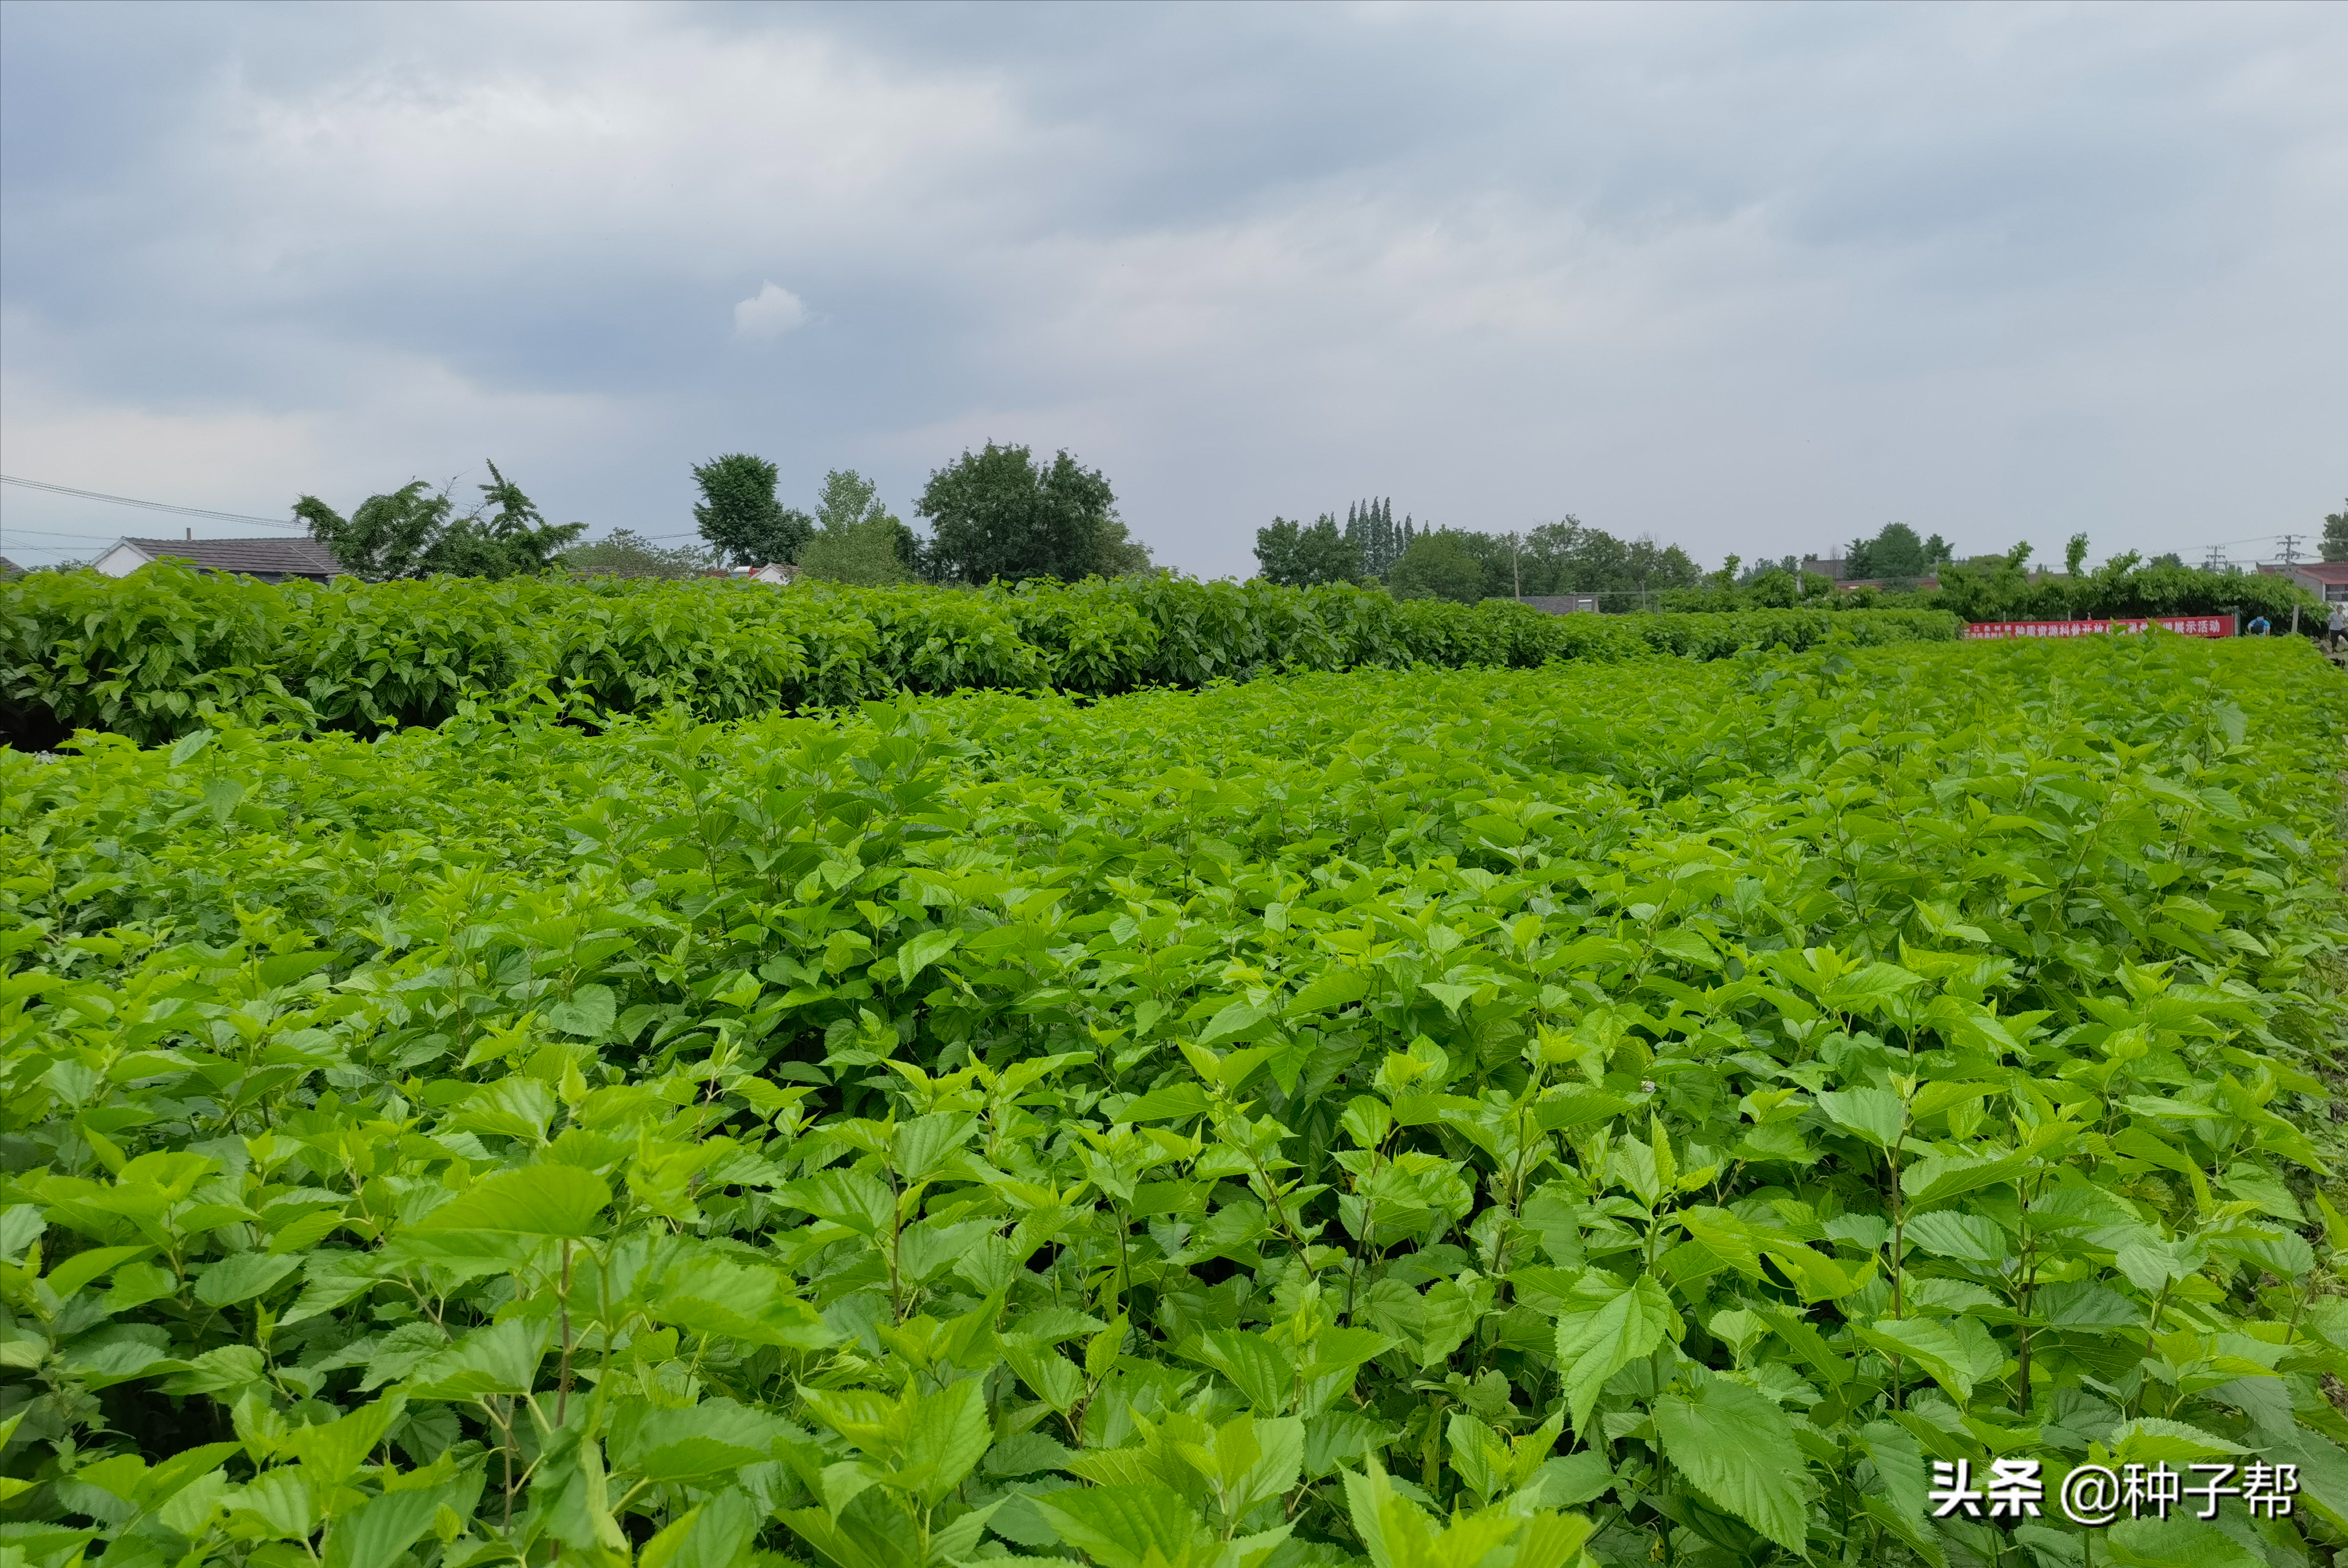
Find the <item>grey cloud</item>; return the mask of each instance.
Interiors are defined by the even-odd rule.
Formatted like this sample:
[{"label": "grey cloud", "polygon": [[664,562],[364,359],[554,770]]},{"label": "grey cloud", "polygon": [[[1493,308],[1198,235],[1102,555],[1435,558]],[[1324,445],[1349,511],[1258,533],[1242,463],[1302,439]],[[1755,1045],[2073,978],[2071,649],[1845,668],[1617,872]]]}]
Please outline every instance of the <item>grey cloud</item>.
[{"label": "grey cloud", "polygon": [[[767,452],[804,491],[830,466],[863,466],[902,505],[929,468],[987,436],[1073,447],[1117,480],[1128,519],[1176,565],[1241,573],[1260,522],[1376,491],[1443,521],[1506,528],[1562,512],[1682,541],[1706,556],[1806,550],[1900,516],[1983,549],[2085,527],[2116,549],[2301,528],[2336,490],[2343,318],[2322,259],[2341,253],[2348,116],[2329,94],[2348,63],[2348,25],[2329,8],[1611,7],[59,7],[15,4],[0,72],[0,300],[10,472],[265,511],[304,487],[364,490],[507,453],[554,511],[601,525],[685,527],[690,461],[739,446]],[[218,490],[184,498],[159,420],[219,434]],[[735,308],[771,280],[806,302],[802,325],[757,342],[736,334]],[[11,526],[36,525],[20,491],[5,498]]]}]

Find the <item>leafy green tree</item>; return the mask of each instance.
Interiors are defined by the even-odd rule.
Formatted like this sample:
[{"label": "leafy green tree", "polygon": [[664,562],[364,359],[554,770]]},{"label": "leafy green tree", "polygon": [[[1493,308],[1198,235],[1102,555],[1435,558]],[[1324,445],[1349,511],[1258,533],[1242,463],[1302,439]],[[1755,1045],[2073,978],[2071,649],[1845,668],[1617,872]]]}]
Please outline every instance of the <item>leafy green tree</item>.
[{"label": "leafy green tree", "polygon": [[1954,555],[1953,546],[1938,533],[1934,533],[1924,542],[1923,549],[1928,569],[1953,559]]},{"label": "leafy green tree", "polygon": [[528,496],[489,462],[490,482],[479,486],[484,499],[472,511],[449,522],[427,552],[425,569],[433,574],[496,579],[546,571],[561,550],[577,541],[586,531],[583,523],[550,524]]},{"label": "leafy green tree", "polygon": [[[1523,535],[1513,563],[1525,596],[1591,593],[1622,596],[1608,607],[1633,607],[1630,597],[1699,586],[1705,575],[1694,559],[1677,545],[1664,546],[1649,538],[1626,542],[1569,515],[1558,521],[1534,527]],[[1491,592],[1509,593],[1510,565],[1507,542],[1501,540],[1488,552],[1496,573]]]},{"label": "leafy green tree", "polygon": [[1894,522],[1887,524],[1873,539],[1854,539],[1846,549],[1846,568],[1850,577],[1859,579],[1903,580],[1922,576],[1935,561],[1945,558],[1928,555],[1926,543],[1909,524]]},{"label": "leafy green tree", "polygon": [[394,491],[367,498],[346,519],[314,495],[302,495],[294,505],[294,516],[307,524],[311,537],[327,547],[347,573],[371,582],[422,575],[427,552],[446,525],[454,505],[447,490],[434,492],[427,480],[416,480]]},{"label": "leafy green tree", "polygon": [[1116,511],[1112,486],[1098,470],[1085,469],[1064,449],[1048,466],[1036,463],[1028,447],[989,443],[980,454],[965,450],[959,461],[932,472],[915,510],[933,523],[931,560],[936,575],[945,581],[975,584],[1049,577],[1066,581],[1131,574],[1149,571],[1148,549],[1129,537]]},{"label": "leafy green tree", "polygon": [[819,529],[845,528],[887,513],[877,496],[877,483],[852,470],[828,470],[813,513]]},{"label": "leafy green tree", "polygon": [[2182,558],[2178,553],[2172,552],[2154,556],[2149,563],[2153,567],[2174,568],[2182,568],[2184,564]]},{"label": "leafy green tree", "polygon": [[2348,502],[2344,502],[2342,512],[2326,514],[2321,546],[2321,558],[2326,562],[2348,562]]},{"label": "leafy green tree", "polygon": [[1255,552],[1262,579],[1282,586],[1307,586],[1353,581],[1365,575],[1359,543],[1341,533],[1334,514],[1324,512],[1310,526],[1276,517],[1269,527],[1257,531]]},{"label": "leafy green tree", "polygon": [[1350,506],[1342,536],[1360,560],[1359,574],[1380,579],[1392,571],[1418,532],[1413,518],[1407,515],[1399,525],[1393,519],[1391,498],[1359,501]]},{"label": "leafy green tree", "polygon": [[2075,578],[2081,575],[2089,546],[2088,536],[2083,532],[2073,534],[2066,542],[2065,556],[2065,575]]},{"label": "leafy green tree", "polygon": [[573,545],[556,558],[556,563],[573,575],[677,580],[697,577],[713,563],[709,552],[689,546],[662,546],[632,531],[619,528],[602,539]]},{"label": "leafy green tree", "polygon": [[471,511],[457,517],[448,490],[433,492],[426,480],[413,480],[395,491],[368,498],[346,520],[314,495],[303,495],[293,511],[351,574],[372,581],[433,575],[497,578],[544,572],[561,551],[585,532],[585,524],[549,524],[530,499],[489,462],[490,482],[479,486],[484,499]]},{"label": "leafy green tree", "polygon": [[914,580],[898,549],[900,522],[885,515],[872,520],[856,521],[820,531],[802,548],[799,565],[812,578],[857,586],[874,587],[901,584]]},{"label": "leafy green tree", "polygon": [[750,454],[729,454],[696,466],[691,470],[704,498],[693,510],[701,536],[734,565],[753,565],[796,561],[798,550],[816,531],[816,521],[799,510],[783,508],[776,497],[778,466]]},{"label": "leafy green tree", "polygon": [[1397,598],[1432,597],[1472,603],[1487,596],[1487,565],[1461,531],[1445,529],[1416,534],[1386,578],[1389,588]]},{"label": "leafy green tree", "polygon": [[1763,558],[1743,567],[1738,576],[1737,586],[1749,588],[1766,576],[1780,573],[1790,581],[1798,579],[1800,557],[1789,554],[1777,559]]},{"label": "leafy green tree", "polygon": [[814,513],[819,531],[803,545],[797,562],[814,577],[861,586],[880,586],[913,581],[921,566],[919,537],[877,499],[877,484],[851,469],[828,472]]}]

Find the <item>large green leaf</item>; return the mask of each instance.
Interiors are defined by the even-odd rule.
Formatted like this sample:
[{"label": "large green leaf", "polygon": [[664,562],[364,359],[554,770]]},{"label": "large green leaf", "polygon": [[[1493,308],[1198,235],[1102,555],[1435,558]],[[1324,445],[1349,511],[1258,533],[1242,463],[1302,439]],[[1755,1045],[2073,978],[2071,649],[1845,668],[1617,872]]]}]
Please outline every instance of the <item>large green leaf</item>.
[{"label": "large green leaf", "polygon": [[612,1193],[604,1181],[591,1171],[567,1164],[546,1164],[502,1171],[490,1175],[436,1209],[412,1229],[423,1233],[464,1231],[581,1240],[594,1234]]},{"label": "large green leaf", "polygon": [[1209,1538],[1203,1523],[1179,1493],[1165,1486],[1122,1484],[1050,1492],[1034,1500],[1062,1541],[1104,1568],[1179,1568],[1200,1561]]},{"label": "large green leaf", "polygon": [[1838,1129],[1857,1135],[1879,1149],[1890,1149],[1899,1141],[1906,1119],[1906,1108],[1898,1096],[1882,1089],[1862,1088],[1818,1094],[1816,1102]]},{"label": "large green leaf", "polygon": [[1922,1370],[1962,1405],[1971,1399],[1973,1385],[1971,1361],[1962,1342],[1952,1329],[1940,1320],[1921,1318],[1880,1319],[1870,1325],[1852,1325],[1853,1332],[1864,1342],[1889,1358]]},{"label": "large green leaf", "polygon": [[1614,1374],[1633,1360],[1650,1355],[1669,1333],[1675,1340],[1683,1330],[1679,1316],[1663,1290],[1650,1277],[1643,1274],[1596,1299],[1577,1296],[1577,1309],[1560,1318],[1556,1336],[1559,1374],[1575,1433],[1583,1434],[1598,1396]]},{"label": "large green leaf", "polygon": [[1368,976],[1357,969],[1334,968],[1323,971],[1297,991],[1286,1003],[1282,1016],[1292,1019],[1336,1010],[1367,996],[1371,987]]},{"label": "large green leaf", "polygon": [[199,1274],[194,1288],[195,1298],[210,1306],[228,1306],[264,1294],[302,1266],[301,1257],[261,1253],[237,1253],[207,1266]]},{"label": "large green leaf", "polygon": [[1782,1411],[1757,1389],[1725,1377],[1706,1379],[1687,1395],[1667,1394],[1655,1402],[1652,1414],[1663,1452],[1676,1471],[1714,1505],[1735,1515],[1791,1553],[1806,1552],[1807,1491],[1792,1427]]}]

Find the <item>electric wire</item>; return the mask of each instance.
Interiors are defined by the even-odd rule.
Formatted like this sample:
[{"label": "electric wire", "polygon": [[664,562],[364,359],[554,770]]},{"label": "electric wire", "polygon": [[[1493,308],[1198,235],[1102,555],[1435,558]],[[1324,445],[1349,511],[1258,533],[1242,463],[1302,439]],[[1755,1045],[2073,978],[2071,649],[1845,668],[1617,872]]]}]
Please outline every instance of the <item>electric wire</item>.
[{"label": "electric wire", "polygon": [[297,521],[268,518],[112,495],[0,473],[0,483],[157,511],[283,529],[306,530],[307,525]]}]

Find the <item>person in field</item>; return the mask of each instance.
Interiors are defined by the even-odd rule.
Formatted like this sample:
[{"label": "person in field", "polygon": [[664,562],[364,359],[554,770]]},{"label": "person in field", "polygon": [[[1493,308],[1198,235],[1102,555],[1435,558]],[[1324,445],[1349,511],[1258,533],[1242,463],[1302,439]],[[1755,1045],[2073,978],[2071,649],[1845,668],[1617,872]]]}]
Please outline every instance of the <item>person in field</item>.
[{"label": "person in field", "polygon": [[2332,653],[2340,651],[2344,642],[2348,642],[2348,602],[2335,602],[2331,607],[2327,626],[2328,648]]}]

